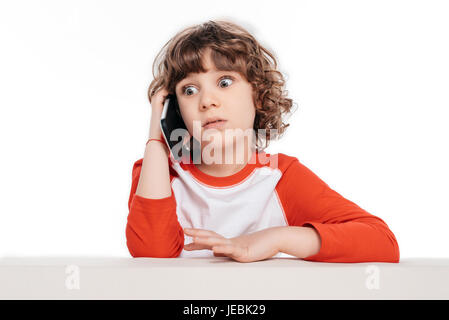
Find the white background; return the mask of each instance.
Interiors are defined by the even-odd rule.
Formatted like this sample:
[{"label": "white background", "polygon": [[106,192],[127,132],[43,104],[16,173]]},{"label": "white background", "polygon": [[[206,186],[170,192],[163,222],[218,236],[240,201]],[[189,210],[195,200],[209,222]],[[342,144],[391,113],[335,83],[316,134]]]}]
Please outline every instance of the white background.
[{"label": "white background", "polygon": [[133,162],[143,156],[150,120],[150,108],[146,91],[152,78],[152,63],[160,49],[175,33],[188,26],[219,18],[228,19],[245,27],[268,49],[274,53],[287,82],[286,88],[299,109],[288,119],[290,126],[282,139],[272,143],[266,153],[282,152],[296,157],[334,189],[369,212],[383,219],[395,234],[399,243],[401,257],[448,257],[449,223],[448,187],[449,53],[449,4],[445,1],[233,1],[0,1],[0,113],[1,147],[0,170],[0,256],[74,255],[130,257],[126,244],[125,231]]}]

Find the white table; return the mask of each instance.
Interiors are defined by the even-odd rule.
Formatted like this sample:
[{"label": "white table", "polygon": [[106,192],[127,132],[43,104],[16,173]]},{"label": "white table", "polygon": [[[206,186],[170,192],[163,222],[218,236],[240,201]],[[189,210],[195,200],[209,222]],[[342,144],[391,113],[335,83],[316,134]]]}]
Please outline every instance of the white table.
[{"label": "white table", "polygon": [[0,299],[146,299],[157,300],[162,299],[223,300],[263,300],[345,299],[449,299],[449,259],[402,259],[400,263],[327,263],[311,262],[290,258],[273,258],[268,260],[249,263],[240,263],[226,257],[161,259],[157,258],[104,258],[82,257],[5,257],[0,259]]}]

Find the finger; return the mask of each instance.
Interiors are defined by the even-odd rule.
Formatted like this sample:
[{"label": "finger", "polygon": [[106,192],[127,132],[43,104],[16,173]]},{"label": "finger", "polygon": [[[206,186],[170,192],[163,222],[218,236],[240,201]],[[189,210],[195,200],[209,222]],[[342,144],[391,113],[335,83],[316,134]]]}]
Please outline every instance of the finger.
[{"label": "finger", "polygon": [[188,228],[184,228],[184,233],[188,235],[204,237],[214,236],[217,237],[222,237],[222,236],[213,231],[204,229]]},{"label": "finger", "polygon": [[187,235],[198,236],[211,236],[212,234],[212,232],[208,230],[202,229],[188,228],[184,228],[184,233],[189,234]]},{"label": "finger", "polygon": [[193,243],[188,243],[190,244],[184,245],[184,250],[189,251],[193,250],[197,250],[210,249],[210,246],[206,245]]},{"label": "finger", "polygon": [[229,244],[229,239],[213,237],[194,237],[194,243],[199,244],[206,245],[210,247],[217,245],[225,245]]},{"label": "finger", "polygon": [[155,92],[154,93],[150,99],[150,104],[154,105],[153,104],[153,103],[158,104],[162,103],[165,99],[169,92],[168,91],[165,87],[161,87],[163,88],[160,88]]}]

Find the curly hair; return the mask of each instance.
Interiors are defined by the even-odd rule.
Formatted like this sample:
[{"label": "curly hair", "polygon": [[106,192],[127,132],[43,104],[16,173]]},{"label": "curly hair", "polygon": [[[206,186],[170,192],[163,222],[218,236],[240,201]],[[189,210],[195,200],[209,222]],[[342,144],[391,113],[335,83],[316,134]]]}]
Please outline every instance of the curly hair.
[{"label": "curly hair", "polygon": [[[206,48],[211,48],[211,59],[219,71],[235,71],[239,73],[253,86],[253,101],[256,108],[256,113],[253,128],[256,134],[256,144],[258,149],[262,150],[268,147],[269,141],[281,136],[289,125],[283,122],[282,115],[290,113],[293,103],[292,99],[286,97],[286,93],[283,89],[285,83],[283,75],[277,70],[277,63],[274,55],[262,46],[248,31],[232,22],[220,20],[209,21],[199,25],[190,26],[179,32],[166,43],[156,57],[153,64],[153,75],[154,79],[151,83],[148,90],[148,96],[150,103],[153,96],[160,88],[165,87],[170,94],[175,94],[175,85],[190,73],[207,72],[202,63],[202,57]],[[258,141],[265,141],[265,146],[261,147]],[[260,135],[260,129],[265,129],[264,136]]]}]

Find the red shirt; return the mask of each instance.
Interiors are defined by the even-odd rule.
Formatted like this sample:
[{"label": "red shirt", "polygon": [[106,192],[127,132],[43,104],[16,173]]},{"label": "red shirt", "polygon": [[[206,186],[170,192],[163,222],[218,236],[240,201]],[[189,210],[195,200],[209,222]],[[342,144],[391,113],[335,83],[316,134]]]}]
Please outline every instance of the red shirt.
[{"label": "red shirt", "polygon": [[140,174],[143,159],[136,160],[132,170],[132,185],[128,204],[129,212],[126,229],[127,245],[132,257],[168,257],[213,256],[212,250],[183,251],[186,238],[182,228],[200,228],[214,231],[228,238],[276,226],[307,226],[315,228],[321,239],[321,248],[317,254],[304,258],[308,261],[333,262],[399,262],[400,253],[397,241],[393,233],[382,219],[371,214],[335,191],[296,158],[280,153],[272,155],[262,151],[254,153],[252,158],[243,169],[233,175],[225,177],[213,177],[202,172],[192,163],[188,164],[168,158],[172,196],[161,199],[147,199],[135,194]]}]

